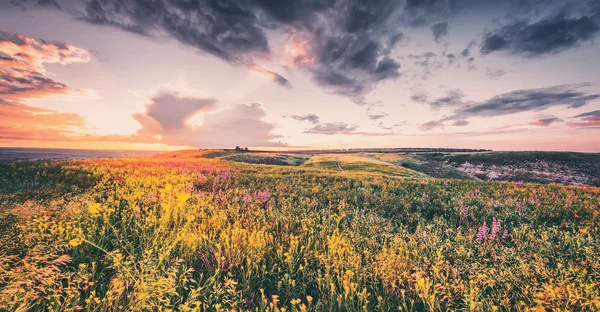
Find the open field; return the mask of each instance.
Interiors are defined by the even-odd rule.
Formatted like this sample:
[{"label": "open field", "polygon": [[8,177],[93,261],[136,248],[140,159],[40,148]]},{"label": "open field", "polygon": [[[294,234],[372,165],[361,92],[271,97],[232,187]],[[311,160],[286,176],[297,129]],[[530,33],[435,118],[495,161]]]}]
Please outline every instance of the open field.
[{"label": "open field", "polygon": [[388,163],[404,159],[401,155],[375,159],[370,155],[318,155],[297,166],[256,165],[226,160],[231,154],[207,158],[187,151],[149,158],[0,164],[0,310],[13,311],[142,311],[176,310],[181,311],[284,311],[453,311],[457,310],[486,311],[573,310],[596,311],[600,308],[600,188],[468,180],[431,179],[411,170]]},{"label": "open field", "polygon": [[344,153],[321,153],[303,154],[299,152],[278,153],[274,152],[254,152],[227,150],[193,150],[162,154],[158,158],[210,158],[245,163],[287,166],[301,166],[305,168],[339,171],[368,172],[398,176],[415,176],[450,179],[547,183],[555,183],[578,186],[600,186],[600,154],[591,154],[564,152],[426,152]]}]

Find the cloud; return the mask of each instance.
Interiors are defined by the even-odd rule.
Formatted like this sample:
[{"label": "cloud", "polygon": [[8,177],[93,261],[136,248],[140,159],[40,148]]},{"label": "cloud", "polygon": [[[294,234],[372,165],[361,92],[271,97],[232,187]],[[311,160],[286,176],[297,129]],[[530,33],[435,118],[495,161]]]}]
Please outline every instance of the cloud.
[{"label": "cloud", "polygon": [[411,95],[411,100],[418,103],[423,104],[427,103],[429,97],[427,93],[425,92],[418,92]]},{"label": "cloud", "polygon": [[187,120],[197,113],[201,112],[205,112],[213,108],[216,100],[212,99],[202,99],[180,96],[178,92],[166,91],[161,91],[160,93],[152,98],[147,106],[147,115],[155,120],[165,129],[182,129],[186,127]]},{"label": "cloud", "polygon": [[71,139],[76,136],[75,130],[85,126],[85,119],[77,114],[69,113],[63,113],[52,110],[33,107],[20,103],[0,99],[0,120],[2,120],[0,127],[0,140],[64,140]]},{"label": "cloud", "polygon": [[47,73],[43,64],[57,63],[66,64],[81,62],[88,62],[91,58],[90,53],[83,49],[61,42],[51,42],[40,39],[33,39],[20,34],[16,34],[0,31],[0,98],[5,99],[19,100],[31,98],[36,98],[77,92],[78,91],[64,84],[47,77]]},{"label": "cloud", "polygon": [[268,0],[246,1],[242,0],[220,1],[181,1],[171,0],[155,1],[150,5],[143,1],[91,0],[85,6],[85,10],[78,15],[79,19],[93,24],[109,26],[148,37],[166,36],[236,65],[243,65],[251,70],[266,74],[282,86],[290,86],[289,81],[277,73],[255,66],[254,59],[267,59],[273,55],[267,33],[277,30],[291,41],[286,45],[292,67],[300,65],[313,74],[315,82],[337,94],[351,98],[355,103],[364,104],[364,95],[382,81],[399,77],[400,64],[389,55],[393,47],[405,37],[394,25],[398,22],[393,17],[403,13],[399,2],[390,0],[367,1],[355,0],[335,0],[331,1],[315,0],[281,2]]},{"label": "cloud", "polygon": [[458,120],[456,121],[451,125],[456,126],[465,126],[469,125],[470,122],[467,120]]},{"label": "cloud", "polygon": [[463,104],[464,93],[458,89],[454,89],[446,92],[446,96],[441,97],[434,100],[429,103],[432,108],[437,109],[444,107],[458,106]]},{"label": "cloud", "polygon": [[442,122],[438,121],[429,121],[431,122],[424,123],[419,126],[418,129],[422,131],[428,131],[432,130],[436,128],[443,128],[444,126]]},{"label": "cloud", "polygon": [[446,36],[447,36],[448,32],[448,23],[446,22],[442,22],[434,24],[433,24],[431,28],[435,41],[438,42]]},{"label": "cloud", "polygon": [[56,1],[54,0],[11,0],[10,3],[21,8],[21,9],[34,8],[49,8],[60,9],[60,7]]},{"label": "cloud", "polygon": [[540,119],[530,122],[530,124],[535,126],[542,127],[547,127],[554,123],[563,121],[562,120],[562,119],[555,117],[547,117],[549,118],[544,118]]},{"label": "cloud", "polygon": [[600,128],[600,110],[592,111],[574,116],[573,118],[578,118],[578,121],[572,121],[567,123],[568,127],[579,128]]},{"label": "cloud", "polygon": [[317,125],[312,128],[306,130],[305,133],[318,134],[332,135],[337,134],[352,134],[356,132],[359,126],[355,125],[350,125],[346,123],[342,122],[336,122],[332,123],[325,123]]},{"label": "cloud", "polygon": [[310,122],[314,124],[318,124],[319,122],[319,117],[315,114],[307,114],[303,115],[290,115],[289,117],[296,120],[301,121],[306,121]]},{"label": "cloud", "polygon": [[485,101],[465,105],[454,111],[453,115],[447,117],[442,120],[453,120],[466,119],[473,116],[488,117],[499,116],[530,111],[541,111],[551,107],[560,106],[566,106],[569,108],[574,108],[581,107],[594,100],[600,99],[600,94],[590,94],[580,89],[587,86],[588,84],[574,84],[570,85],[561,85],[544,88],[533,89],[517,90],[495,96]]},{"label": "cloud", "polygon": [[486,74],[488,78],[495,80],[499,79],[502,76],[506,74],[506,71],[502,69],[492,70],[494,69],[488,68],[486,70]]},{"label": "cloud", "polygon": [[270,71],[256,64],[252,64],[247,66],[250,70],[254,72],[259,74],[262,78],[273,81],[280,85],[284,87],[291,88],[292,88],[292,84],[285,78],[279,74],[275,72]]},{"label": "cloud", "polygon": [[549,54],[555,54],[568,49],[576,47],[585,42],[591,42],[598,32],[600,28],[591,16],[569,17],[563,12],[553,16],[547,17],[537,22],[531,22],[527,20],[520,20],[516,21],[484,34],[484,37],[480,47],[481,54],[488,54],[501,51],[511,54],[520,55],[527,57],[536,57]]},{"label": "cloud", "polygon": [[314,80],[321,85],[332,90],[334,93],[348,97],[358,104],[364,104],[364,95],[373,89],[376,84],[382,81],[396,78],[400,76],[400,64],[390,57],[390,48],[367,32],[363,32],[356,34],[325,34],[317,33],[314,37],[312,50],[315,64],[307,64],[314,76]]},{"label": "cloud", "polygon": [[304,131],[304,133],[312,134],[335,135],[348,135],[371,136],[384,136],[393,135],[395,134],[390,132],[386,133],[380,133],[364,132],[358,131],[358,126],[353,124],[349,124],[342,122],[335,122],[331,123],[325,123],[319,124],[311,128]]},{"label": "cloud", "polygon": [[382,113],[380,114],[371,114],[367,115],[369,119],[373,120],[374,121],[378,120],[387,116],[389,115],[386,113]]},{"label": "cloud", "polygon": [[[211,99],[184,97],[177,92],[163,90],[157,95],[152,97],[147,105],[145,113],[137,113],[132,116],[143,126],[136,132],[135,140],[148,143],[163,143],[169,145],[204,147],[261,146],[281,146],[283,143],[271,141],[281,137],[272,133],[276,125],[263,120],[266,114],[261,105],[256,103],[248,105],[240,104],[231,105],[225,108],[220,109],[215,105],[216,101]],[[192,117],[195,121],[199,115],[202,121],[198,123],[191,122]]]},{"label": "cloud", "polygon": [[264,58],[270,56],[271,52],[265,29],[267,21],[261,21],[261,17],[264,7],[259,3],[244,1],[155,1],[150,5],[143,1],[131,1],[124,3],[119,0],[92,0],[87,3],[84,10],[77,18],[93,24],[113,27],[137,34],[149,37],[168,36],[186,45],[191,46],[233,64],[244,66],[252,71],[262,73],[264,77],[286,87],[291,87],[289,81],[279,74],[265,69],[253,62],[254,58]]}]

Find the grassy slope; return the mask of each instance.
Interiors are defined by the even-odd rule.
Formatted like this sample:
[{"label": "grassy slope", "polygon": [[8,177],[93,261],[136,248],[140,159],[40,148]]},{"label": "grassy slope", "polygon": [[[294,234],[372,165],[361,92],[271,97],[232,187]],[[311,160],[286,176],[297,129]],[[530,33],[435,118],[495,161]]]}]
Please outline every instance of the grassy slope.
[{"label": "grassy slope", "polygon": [[314,156],[301,166],[304,167],[340,171],[337,164],[338,162],[343,171],[358,172],[362,172],[382,174],[394,176],[413,177],[423,177],[424,175],[409,169],[368,157],[361,154],[323,154]]},{"label": "grassy slope", "polygon": [[428,159],[418,154],[398,153],[370,153],[364,155],[369,157],[400,166],[419,172],[431,177],[437,178],[470,180],[477,179],[473,176],[463,172],[453,167],[442,162]]}]

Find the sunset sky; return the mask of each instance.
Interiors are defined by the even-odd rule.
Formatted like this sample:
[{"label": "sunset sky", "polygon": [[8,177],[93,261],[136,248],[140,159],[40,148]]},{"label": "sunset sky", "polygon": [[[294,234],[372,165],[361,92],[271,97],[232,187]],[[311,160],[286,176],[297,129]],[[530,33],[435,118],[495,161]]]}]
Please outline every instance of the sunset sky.
[{"label": "sunset sky", "polygon": [[246,146],[276,148],[424,147],[487,148],[497,150],[562,150],[600,152],[600,0],[525,0],[317,0],[291,1],[269,0],[100,0],[86,1],[36,0],[0,1],[0,146],[114,149],[168,149]]}]

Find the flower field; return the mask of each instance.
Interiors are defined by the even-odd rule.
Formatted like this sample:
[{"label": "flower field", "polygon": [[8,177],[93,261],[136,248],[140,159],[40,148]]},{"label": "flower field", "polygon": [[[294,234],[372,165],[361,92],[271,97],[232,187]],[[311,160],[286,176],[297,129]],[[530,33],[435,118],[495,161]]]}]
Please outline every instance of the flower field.
[{"label": "flower field", "polygon": [[423,178],[419,176],[390,176],[376,172],[335,171],[317,168],[244,164],[209,158],[186,159],[143,158],[57,162],[22,162],[0,165],[0,311],[436,311],[600,311],[600,188]]}]

